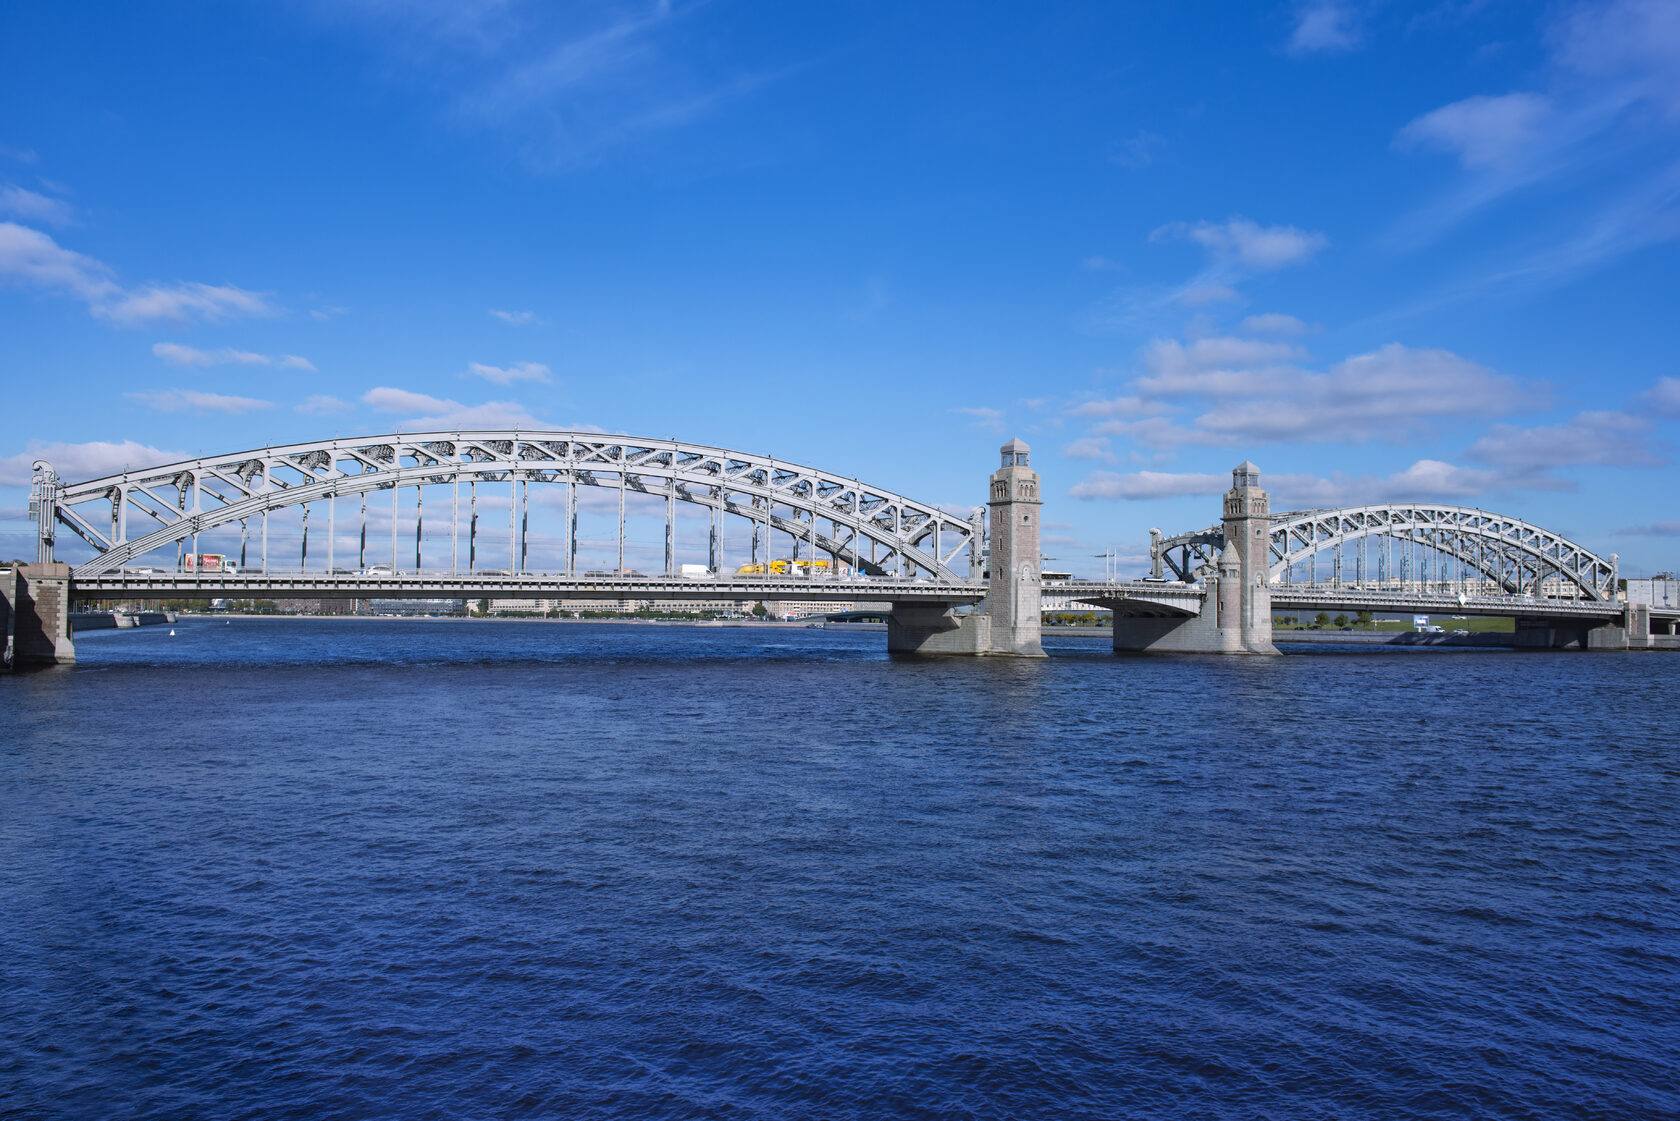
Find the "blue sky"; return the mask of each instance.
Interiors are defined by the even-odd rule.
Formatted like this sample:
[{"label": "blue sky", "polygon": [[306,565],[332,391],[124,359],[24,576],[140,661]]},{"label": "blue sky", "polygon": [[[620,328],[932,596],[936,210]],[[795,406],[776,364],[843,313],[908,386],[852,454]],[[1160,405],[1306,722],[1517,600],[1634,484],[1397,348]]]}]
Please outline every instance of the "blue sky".
[{"label": "blue sky", "polygon": [[1073,569],[1101,572],[1105,548],[1140,557],[1150,525],[1172,532],[1211,523],[1236,461],[1259,462],[1279,508],[1427,498],[1512,512],[1620,557],[1628,575],[1680,566],[1675,440],[1680,429],[1680,6],[1666,0],[1049,4],[537,4],[459,2],[8,6],[0,18],[0,554],[30,555],[24,508],[29,461],[45,454],[72,480],[153,461],[320,437],[481,424],[594,428],[767,452],[958,508],[980,503],[1002,439],[1022,435],[1046,481],[1046,552]]}]

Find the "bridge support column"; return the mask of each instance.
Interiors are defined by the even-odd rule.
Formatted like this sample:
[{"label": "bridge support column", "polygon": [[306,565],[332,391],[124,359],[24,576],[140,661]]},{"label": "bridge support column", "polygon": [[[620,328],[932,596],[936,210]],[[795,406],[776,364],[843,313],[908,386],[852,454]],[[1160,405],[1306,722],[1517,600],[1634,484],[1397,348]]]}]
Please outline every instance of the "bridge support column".
[{"label": "bridge support column", "polygon": [[[1269,495],[1259,487],[1259,469],[1247,460],[1233,470],[1233,487],[1224,495],[1223,522],[1225,544],[1214,573],[1206,576],[1200,614],[1128,617],[1115,611],[1113,645],[1116,652],[1189,653],[1277,655],[1273,639],[1269,586],[1270,548]],[[1151,552],[1159,575],[1161,551],[1159,531],[1152,531]]]},{"label": "bridge support column", "polygon": [[0,599],[4,599],[3,613],[8,667],[14,670],[34,666],[74,663],[75,655],[69,620],[70,569],[66,563],[19,565],[0,577]]},{"label": "bridge support column", "polygon": [[[1236,652],[1255,654],[1277,654],[1272,638],[1271,600],[1268,587],[1270,564],[1270,528],[1269,496],[1259,485],[1260,471],[1253,463],[1246,460],[1233,470],[1233,487],[1224,497],[1223,518],[1226,548],[1220,560],[1220,586],[1229,603],[1222,603],[1219,622],[1221,629],[1237,631]],[[1234,562],[1234,571],[1227,568],[1227,556]]]},{"label": "bridge support column", "polygon": [[947,605],[895,604],[888,618],[887,643],[889,652],[902,653],[976,656],[994,653],[992,648],[993,620],[981,611],[958,616]]},{"label": "bridge support column", "polygon": [[1651,634],[1652,630],[1649,604],[1625,604],[1621,620],[1594,627],[1586,634],[1585,647],[1590,650],[1642,650],[1652,648]]},{"label": "bridge support column", "polygon": [[1029,446],[1014,438],[1001,447],[1002,465],[992,476],[990,491],[990,545],[987,595],[982,609],[990,619],[990,650],[992,654],[1037,657],[1045,656],[1042,647],[1042,569],[1040,513],[1042,505],[1038,474],[1029,467]]},{"label": "bridge support column", "polygon": [[[1515,621],[1515,646],[1519,649],[1561,649],[1571,647],[1583,649],[1624,649],[1626,644],[1620,645],[1615,641],[1621,637],[1620,628],[1614,628],[1617,633],[1601,635],[1595,642],[1591,624],[1569,620],[1518,617]],[[1597,630],[1610,630],[1606,626]]]},{"label": "bridge support column", "polygon": [[1029,467],[1029,446],[1014,438],[1001,447],[1002,465],[990,478],[990,546],[986,597],[978,609],[968,615],[956,615],[948,606],[894,605],[888,624],[888,650],[903,653],[1042,657],[1042,564],[1039,517],[1041,505],[1038,474]]}]

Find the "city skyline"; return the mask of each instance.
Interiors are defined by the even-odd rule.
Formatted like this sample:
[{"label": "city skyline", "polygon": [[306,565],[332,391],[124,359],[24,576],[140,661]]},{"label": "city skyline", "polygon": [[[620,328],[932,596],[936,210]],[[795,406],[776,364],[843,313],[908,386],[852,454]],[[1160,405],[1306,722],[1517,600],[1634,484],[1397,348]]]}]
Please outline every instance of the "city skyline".
[{"label": "city skyline", "polygon": [[558,16],[515,3],[78,12],[17,8],[0,17],[6,64],[0,71],[0,333],[12,405],[0,430],[0,552],[28,556],[27,465],[43,455],[71,480],[153,462],[327,436],[474,426],[575,427],[761,451],[957,508],[977,504],[1001,440],[1022,435],[1046,484],[1044,551],[1076,570],[1110,547],[1140,558],[1153,524],[1172,532],[1206,523],[1238,460],[1259,462],[1278,509],[1414,499],[1497,508],[1620,556],[1628,576],[1672,567],[1680,532],[1671,504],[1680,378],[1669,343],[1680,219],[1680,14],[1669,5],[1623,1],[1561,5],[1301,3],[1242,8],[750,12],[730,5],[597,5]]}]

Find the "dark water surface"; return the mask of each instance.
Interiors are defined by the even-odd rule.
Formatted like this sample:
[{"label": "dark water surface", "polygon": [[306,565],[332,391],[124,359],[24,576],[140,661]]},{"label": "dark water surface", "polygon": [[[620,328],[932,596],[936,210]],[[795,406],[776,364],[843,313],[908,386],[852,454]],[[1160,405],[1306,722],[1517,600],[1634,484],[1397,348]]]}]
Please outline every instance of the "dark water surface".
[{"label": "dark water surface", "polygon": [[0,679],[0,1115],[22,1118],[518,1117],[937,1118],[1680,1117],[1680,656],[1429,651],[1341,652],[1270,659],[1115,659],[1097,641],[1063,640],[1050,661],[890,661],[880,633],[494,623],[244,620],[80,636],[78,668]]}]

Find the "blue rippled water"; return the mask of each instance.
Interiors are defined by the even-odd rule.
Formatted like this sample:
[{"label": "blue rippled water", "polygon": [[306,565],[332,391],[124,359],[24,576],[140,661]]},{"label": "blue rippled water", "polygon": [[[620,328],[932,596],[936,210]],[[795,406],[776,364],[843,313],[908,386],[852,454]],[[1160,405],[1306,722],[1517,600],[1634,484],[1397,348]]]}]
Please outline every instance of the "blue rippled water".
[{"label": "blue rippled water", "polygon": [[879,633],[461,622],[197,621],[78,638],[79,667],[0,680],[0,1114],[20,1118],[646,1117],[651,1118],[1639,1118],[1680,1116],[1680,756],[1674,711],[1680,656],[1419,651],[1231,659],[1116,659],[1094,640],[1061,640],[1049,661],[891,661]]}]

